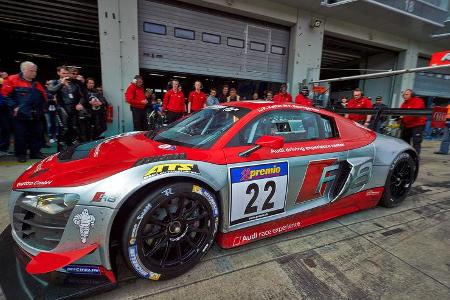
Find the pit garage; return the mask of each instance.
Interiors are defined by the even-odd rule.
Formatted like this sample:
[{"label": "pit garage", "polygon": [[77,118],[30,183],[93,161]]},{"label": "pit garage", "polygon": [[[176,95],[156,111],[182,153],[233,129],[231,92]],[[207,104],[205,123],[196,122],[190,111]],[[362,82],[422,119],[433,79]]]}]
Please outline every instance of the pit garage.
[{"label": "pit garage", "polygon": [[249,96],[254,90],[262,92],[267,89],[271,89],[287,80],[288,59],[290,28],[217,11],[172,1],[155,1],[139,0],[138,5],[139,60],[140,71],[146,78],[145,83],[160,90],[164,89],[171,77],[178,77],[184,88],[188,90],[192,88],[194,79],[201,79],[206,87],[219,86],[225,83],[237,88],[241,94]]}]

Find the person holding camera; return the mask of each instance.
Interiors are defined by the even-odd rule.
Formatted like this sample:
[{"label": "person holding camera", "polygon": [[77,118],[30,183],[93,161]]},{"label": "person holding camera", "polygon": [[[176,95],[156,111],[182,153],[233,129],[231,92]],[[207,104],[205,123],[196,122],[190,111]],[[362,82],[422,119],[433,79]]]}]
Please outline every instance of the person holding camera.
[{"label": "person holding camera", "polygon": [[132,112],[133,123],[133,127],[134,131],[143,131],[148,130],[147,121],[147,109],[148,101],[145,95],[142,76],[136,75],[133,80],[128,87],[125,93],[126,102],[130,104],[130,108]]},{"label": "person holding camera", "polygon": [[2,94],[11,111],[14,125],[15,139],[15,153],[19,162],[26,162],[27,146],[30,150],[30,158],[35,159],[42,159],[45,157],[40,151],[42,144],[44,110],[44,106],[47,101],[47,97],[44,89],[40,83],[35,80],[37,73],[37,67],[33,62],[25,61],[20,64],[21,73],[9,76],[2,86]]},{"label": "person holding camera", "polygon": [[[63,66],[58,66],[57,69],[58,79],[50,81],[48,87],[49,92],[56,95],[58,106],[58,114],[61,120],[63,127],[61,131],[62,139],[66,146],[70,146],[78,142],[84,142],[88,140],[87,133],[83,129],[84,119],[89,118],[88,112],[86,110],[87,104],[88,106],[86,91],[85,87],[81,81],[75,78],[75,75],[70,73],[70,68]],[[82,125],[80,129],[80,124]]]}]

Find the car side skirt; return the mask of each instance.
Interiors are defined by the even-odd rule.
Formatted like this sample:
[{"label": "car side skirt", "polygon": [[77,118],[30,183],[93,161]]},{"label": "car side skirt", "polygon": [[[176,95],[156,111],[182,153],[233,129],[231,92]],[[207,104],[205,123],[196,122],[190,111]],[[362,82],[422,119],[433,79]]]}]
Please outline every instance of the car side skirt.
[{"label": "car side skirt", "polygon": [[340,216],[376,206],[381,198],[385,187],[376,187],[353,194],[343,198],[335,202],[307,211],[298,214],[250,227],[226,233],[219,233],[216,238],[218,245],[222,248],[232,248],[240,246],[259,240],[281,234],[287,232],[332,219]]}]

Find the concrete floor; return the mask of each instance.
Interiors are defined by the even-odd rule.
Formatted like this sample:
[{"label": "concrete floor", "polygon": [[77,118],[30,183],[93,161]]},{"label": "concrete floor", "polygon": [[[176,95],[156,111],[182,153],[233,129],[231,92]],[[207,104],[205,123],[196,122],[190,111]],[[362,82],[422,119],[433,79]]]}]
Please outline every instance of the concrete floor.
[{"label": "concrete floor", "polygon": [[[197,267],[185,275],[171,280],[158,282],[135,279],[125,274],[120,281],[119,287],[113,291],[91,298],[100,299],[235,299],[444,299],[450,299],[450,156],[440,156],[432,154],[438,147],[438,142],[425,141],[423,151],[419,177],[410,195],[401,206],[393,209],[378,208],[356,213],[304,229],[261,241],[232,250],[223,250],[215,246]],[[29,164],[18,164],[0,158],[0,230],[7,226],[6,208],[9,189],[12,182]]]}]

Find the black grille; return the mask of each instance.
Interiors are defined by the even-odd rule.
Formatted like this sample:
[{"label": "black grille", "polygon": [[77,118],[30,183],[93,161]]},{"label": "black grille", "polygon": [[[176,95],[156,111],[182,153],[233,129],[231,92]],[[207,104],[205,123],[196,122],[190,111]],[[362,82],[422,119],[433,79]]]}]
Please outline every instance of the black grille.
[{"label": "black grille", "polygon": [[341,162],[338,170],[338,174],[333,187],[331,191],[331,198],[334,199],[341,192],[348,177],[352,168],[352,166],[346,161],[342,161],[344,162]]},{"label": "black grille", "polygon": [[21,203],[19,200],[14,209],[13,216],[13,223],[14,229],[19,237],[28,245],[43,250],[52,250],[57,246],[61,238],[71,213],[71,211],[67,211],[54,215],[50,215]]},{"label": "black grille", "polygon": [[178,153],[180,154],[170,154],[159,156],[150,157],[146,158],[142,158],[136,161],[135,165],[133,166],[135,167],[146,164],[156,162],[170,160],[182,160],[186,159],[186,154],[182,153]]}]

